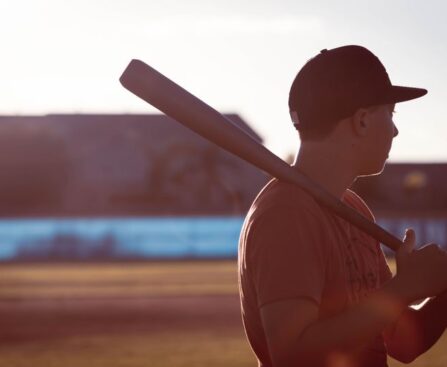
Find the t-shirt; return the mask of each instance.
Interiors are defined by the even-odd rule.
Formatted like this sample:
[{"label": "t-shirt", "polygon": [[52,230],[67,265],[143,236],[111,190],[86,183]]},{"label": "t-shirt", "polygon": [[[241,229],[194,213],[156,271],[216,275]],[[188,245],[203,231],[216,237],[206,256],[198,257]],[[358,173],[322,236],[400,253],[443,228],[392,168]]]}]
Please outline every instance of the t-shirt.
[{"label": "t-shirt", "polygon": [[[243,323],[250,344],[258,359],[259,365],[265,367],[272,366],[260,317],[260,309],[263,305],[282,300],[298,298],[307,298],[319,306],[319,319],[331,317],[343,311],[350,305],[367,296],[370,291],[376,289],[391,278],[391,272],[378,242],[316,202],[310,195],[297,186],[274,179],[267,184],[255,200],[245,220],[240,238],[239,249],[239,286]],[[383,337],[379,335],[359,353],[350,357],[356,359],[352,366],[386,366],[386,352]],[[373,221],[374,217],[366,205],[354,192],[347,190],[343,196],[342,201]]]}]

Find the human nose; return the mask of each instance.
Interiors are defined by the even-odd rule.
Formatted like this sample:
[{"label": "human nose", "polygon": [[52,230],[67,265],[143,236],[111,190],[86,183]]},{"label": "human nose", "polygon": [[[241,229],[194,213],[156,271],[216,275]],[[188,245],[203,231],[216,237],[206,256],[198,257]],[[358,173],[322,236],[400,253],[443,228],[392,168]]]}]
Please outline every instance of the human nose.
[{"label": "human nose", "polygon": [[393,124],[394,129],[394,133],[393,138],[394,138],[399,134],[399,130],[397,128],[395,124]]}]

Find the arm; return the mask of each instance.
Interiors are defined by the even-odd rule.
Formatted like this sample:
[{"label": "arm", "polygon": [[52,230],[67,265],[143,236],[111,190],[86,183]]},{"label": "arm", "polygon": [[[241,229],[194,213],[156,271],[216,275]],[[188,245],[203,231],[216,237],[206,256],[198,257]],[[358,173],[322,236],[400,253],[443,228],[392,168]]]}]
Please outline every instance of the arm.
[{"label": "arm", "polygon": [[274,366],[292,365],[301,363],[312,365],[323,362],[329,358],[334,351],[340,353],[347,352],[354,353],[369,341],[381,333],[389,326],[397,322],[401,313],[406,309],[408,304],[416,300],[437,294],[447,287],[447,278],[445,271],[447,264],[447,255],[436,246],[429,246],[413,252],[414,240],[414,233],[405,239],[405,245],[397,252],[398,275],[385,284],[381,289],[371,294],[368,298],[333,317],[322,320],[318,320],[318,304],[311,300],[303,298],[299,298],[268,303],[261,307],[260,312],[270,355]]},{"label": "arm", "polygon": [[384,333],[385,338],[389,355],[402,362],[408,363],[427,351],[434,345],[441,336],[447,326],[447,291],[425,303],[423,307],[418,310],[410,308],[404,311],[397,321],[395,325]]},{"label": "arm", "polygon": [[398,281],[392,280],[380,290],[376,292],[364,301],[336,316],[325,320],[318,320],[318,305],[309,299],[300,299],[286,300],[265,305],[261,309],[261,317],[264,328],[271,357],[274,366],[309,365],[316,365],[325,361],[331,357],[331,353],[336,352],[342,353],[347,352],[351,353],[382,332],[384,328],[397,319],[408,299]]}]

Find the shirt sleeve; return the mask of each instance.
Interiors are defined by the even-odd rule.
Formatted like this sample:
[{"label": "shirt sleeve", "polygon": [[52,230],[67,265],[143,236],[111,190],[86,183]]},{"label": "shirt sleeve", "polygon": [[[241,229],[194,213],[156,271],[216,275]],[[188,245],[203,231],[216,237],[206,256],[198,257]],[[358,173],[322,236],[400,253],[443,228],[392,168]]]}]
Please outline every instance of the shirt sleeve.
[{"label": "shirt sleeve", "polygon": [[252,236],[252,275],[257,296],[258,307],[280,300],[298,298],[306,298],[320,304],[325,282],[326,256],[327,241],[324,237],[325,230],[321,221],[312,212],[285,205],[271,208],[260,216],[253,230]]}]

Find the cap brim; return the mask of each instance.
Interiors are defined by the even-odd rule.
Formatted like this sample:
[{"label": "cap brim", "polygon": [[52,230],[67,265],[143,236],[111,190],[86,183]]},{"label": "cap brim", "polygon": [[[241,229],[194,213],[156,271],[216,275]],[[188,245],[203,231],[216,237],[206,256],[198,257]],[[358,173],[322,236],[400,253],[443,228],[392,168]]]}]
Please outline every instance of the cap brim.
[{"label": "cap brim", "polygon": [[395,103],[402,102],[415,99],[423,96],[428,93],[426,89],[409,87],[397,86],[392,86],[387,99],[390,101],[388,102]]}]

